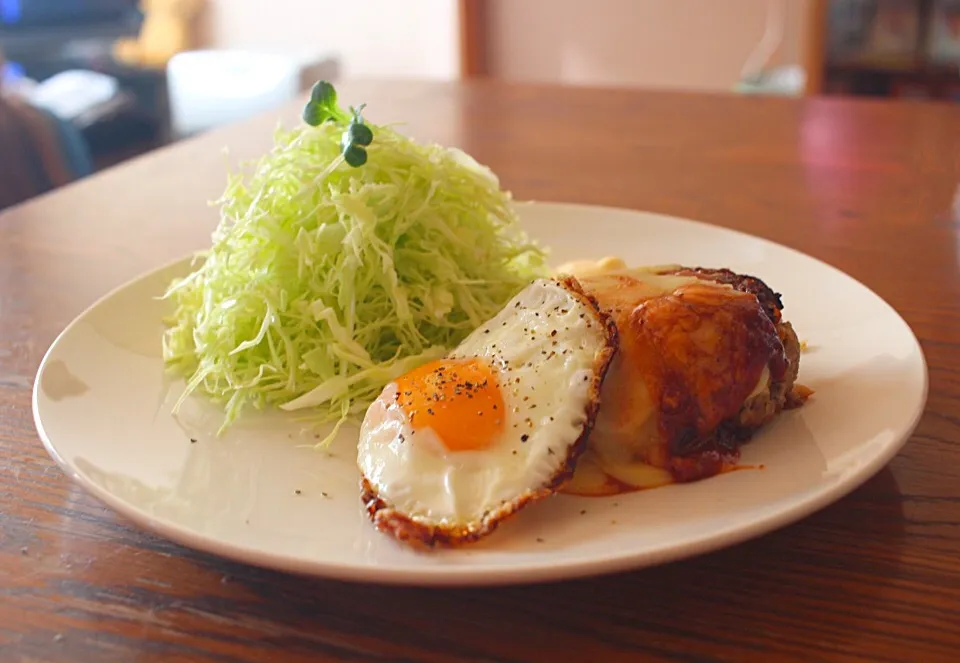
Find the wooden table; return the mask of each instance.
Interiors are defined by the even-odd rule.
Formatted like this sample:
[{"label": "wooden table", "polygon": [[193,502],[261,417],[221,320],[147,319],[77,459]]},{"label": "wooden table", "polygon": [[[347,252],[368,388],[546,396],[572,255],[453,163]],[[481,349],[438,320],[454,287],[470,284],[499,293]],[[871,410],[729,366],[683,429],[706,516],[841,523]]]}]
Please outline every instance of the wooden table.
[{"label": "wooden table", "polygon": [[[626,206],[691,217],[769,237],[835,264],[874,289],[904,315],[922,341],[930,368],[929,405],[915,434],[894,462],[846,499],[789,528],[719,553],[642,572],[544,586],[443,591],[359,586],[291,577],[228,562],[169,543],[130,525],[64,478],[38,442],[30,409],[30,385],[43,352],[63,326],[105,291],[154,266],[205,245],[218,213],[206,203],[220,194],[225,180],[222,146],[229,145],[232,159],[255,157],[270,146],[274,114],[168,148],[0,215],[0,660],[7,661],[599,661],[960,661],[960,106],[825,100],[803,101],[629,91],[572,90],[552,87],[402,83],[341,85],[342,99],[367,102],[372,121],[405,119],[412,134],[463,147],[494,168],[518,197]],[[300,104],[283,109],[287,120],[296,120]]]}]

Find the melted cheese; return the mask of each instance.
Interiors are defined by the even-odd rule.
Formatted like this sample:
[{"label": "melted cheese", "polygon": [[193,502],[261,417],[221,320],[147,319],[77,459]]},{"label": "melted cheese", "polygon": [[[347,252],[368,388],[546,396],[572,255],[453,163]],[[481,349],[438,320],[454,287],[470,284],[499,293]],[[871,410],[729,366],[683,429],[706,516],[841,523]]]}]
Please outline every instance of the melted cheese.
[{"label": "melted cheese", "polygon": [[669,472],[640,461],[627,461],[620,463],[602,463],[596,454],[589,448],[578,463],[572,479],[562,488],[560,492],[573,495],[594,497],[599,496],[614,495],[626,492],[655,488],[673,483],[673,480]]},{"label": "melted cheese", "polygon": [[770,388],[770,373],[769,366],[765,366],[755,387],[745,400],[749,400],[754,397],[757,396]]},{"label": "melted cheese", "polygon": [[645,281],[649,279],[653,282],[663,279],[678,278],[686,280],[695,280],[695,277],[679,277],[659,274],[655,272],[672,271],[679,269],[680,265],[672,264],[654,265],[629,268],[623,259],[615,256],[608,256],[598,260],[588,259],[579,259],[567,262],[562,264],[554,270],[554,276],[565,275],[573,276],[578,279],[586,279],[598,276],[620,274],[634,277]]},{"label": "melted cheese", "polygon": [[581,278],[607,273],[619,271],[627,269],[626,263],[619,257],[609,256],[596,261],[587,259],[576,260],[562,264],[555,270],[555,274],[559,275],[563,274]]}]

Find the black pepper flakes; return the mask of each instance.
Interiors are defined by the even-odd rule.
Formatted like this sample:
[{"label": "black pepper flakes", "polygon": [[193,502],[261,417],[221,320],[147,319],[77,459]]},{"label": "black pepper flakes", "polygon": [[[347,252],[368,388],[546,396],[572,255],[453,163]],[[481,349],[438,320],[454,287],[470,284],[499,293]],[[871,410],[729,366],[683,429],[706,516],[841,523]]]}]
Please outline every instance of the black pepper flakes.
[{"label": "black pepper flakes", "polygon": [[191,444],[195,444],[197,443],[197,439],[195,438],[190,438],[190,442]]},{"label": "black pepper flakes", "polygon": [[525,433],[521,435],[521,442],[525,442],[529,440],[529,435]]},{"label": "black pepper flakes", "polygon": [[301,489],[295,489],[295,494],[297,495],[301,495],[302,493]]}]

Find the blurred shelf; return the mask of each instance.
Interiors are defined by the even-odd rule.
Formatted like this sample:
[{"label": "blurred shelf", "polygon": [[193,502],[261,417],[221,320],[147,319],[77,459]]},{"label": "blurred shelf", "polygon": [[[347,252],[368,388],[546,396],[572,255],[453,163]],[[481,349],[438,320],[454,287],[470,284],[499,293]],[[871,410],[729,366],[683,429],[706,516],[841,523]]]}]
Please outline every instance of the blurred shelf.
[{"label": "blurred shelf", "polygon": [[829,72],[854,74],[862,72],[886,74],[909,74],[942,77],[960,78],[960,64],[948,64],[929,62],[919,58],[907,61],[891,59],[887,61],[866,59],[862,60],[832,61],[825,62],[825,67]]},{"label": "blurred shelf", "polygon": [[805,55],[804,62],[808,72],[807,94],[878,96],[893,98],[960,100],[960,37],[953,26],[960,25],[960,0],[812,0],[807,31],[804,39]]}]

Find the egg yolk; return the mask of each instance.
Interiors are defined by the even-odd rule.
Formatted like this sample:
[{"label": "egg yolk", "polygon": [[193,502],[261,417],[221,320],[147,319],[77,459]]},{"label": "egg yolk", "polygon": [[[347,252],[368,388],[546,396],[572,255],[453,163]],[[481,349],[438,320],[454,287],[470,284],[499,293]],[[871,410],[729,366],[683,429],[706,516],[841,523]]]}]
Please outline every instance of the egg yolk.
[{"label": "egg yolk", "polygon": [[397,379],[397,403],[415,431],[431,428],[449,451],[465,451],[485,449],[494,445],[504,426],[504,403],[494,370],[489,364],[479,359],[461,360],[442,359],[426,363]]}]

